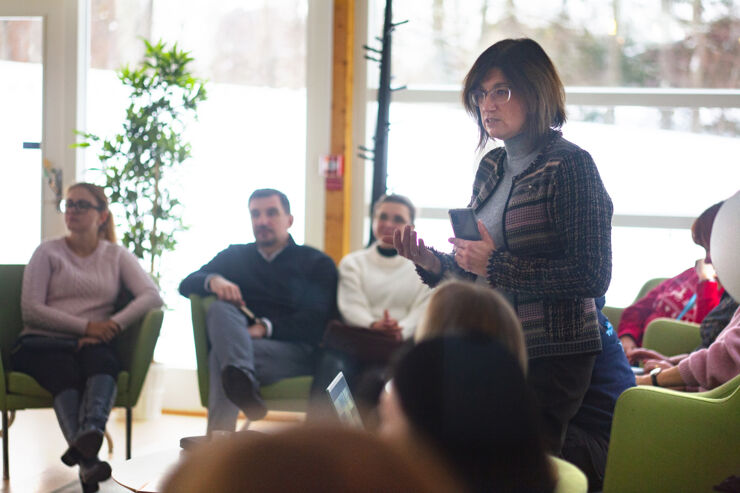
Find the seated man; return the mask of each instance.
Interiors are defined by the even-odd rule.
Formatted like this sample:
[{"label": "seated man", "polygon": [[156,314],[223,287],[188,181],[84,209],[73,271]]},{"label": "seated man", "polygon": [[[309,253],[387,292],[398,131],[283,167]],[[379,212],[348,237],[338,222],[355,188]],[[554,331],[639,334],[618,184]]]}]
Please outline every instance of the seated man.
[{"label": "seated man", "polygon": [[[320,341],[328,321],[336,312],[337,271],[334,262],[325,254],[311,247],[296,245],[288,231],[293,222],[288,199],[283,193],[273,189],[260,189],[251,194],[248,204],[256,243],[231,245],[198,270],[184,279],[178,289],[183,296],[215,294],[218,298],[207,311],[210,380],[208,434],[215,430],[234,431],[239,408],[251,420],[261,419],[266,413],[266,407],[260,396],[259,387],[289,377],[313,373],[314,349]],[[257,319],[252,319],[243,312],[242,307],[247,307]]]}]

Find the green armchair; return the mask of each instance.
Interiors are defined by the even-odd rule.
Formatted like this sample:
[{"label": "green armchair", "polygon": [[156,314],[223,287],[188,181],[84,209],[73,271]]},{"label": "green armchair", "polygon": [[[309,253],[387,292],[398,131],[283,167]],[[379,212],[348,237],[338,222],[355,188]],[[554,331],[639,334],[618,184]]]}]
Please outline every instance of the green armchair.
[{"label": "green armchair", "polygon": [[[208,343],[206,321],[206,313],[212,302],[217,298],[213,296],[203,297],[194,294],[189,297],[191,301],[191,310],[197,366],[197,373],[201,403],[204,407],[208,408],[209,382]],[[305,412],[307,408],[311,385],[313,381],[313,376],[298,376],[284,379],[271,385],[262,386],[260,390],[263,398],[269,410],[297,412]]]},{"label": "green armchair", "polygon": [[[9,458],[8,453],[9,433],[8,414],[17,410],[52,407],[52,396],[30,376],[24,373],[13,371],[10,367],[10,353],[23,326],[20,301],[24,265],[0,265],[0,407],[2,411],[3,463],[3,478],[9,479]],[[118,389],[115,406],[126,408],[126,459],[131,457],[132,408],[138,400],[153,356],[155,346],[160,330],[163,317],[163,310],[155,309],[147,313],[141,321],[125,330],[116,340],[116,347],[122,368],[117,380]]]},{"label": "green armchair", "polygon": [[647,386],[627,389],[618,399],[613,420],[603,493],[658,492],[675,492],[680,491],[709,492],[729,476],[738,474],[740,461],[740,380],[739,376],[711,391],[699,393],[682,392]]},{"label": "green armchair", "polygon": [[688,322],[679,321],[674,319],[663,318],[659,318],[651,321],[646,328],[642,343],[643,347],[654,350],[666,356],[671,356],[689,353],[695,350],[700,346],[702,342],[699,324]]}]

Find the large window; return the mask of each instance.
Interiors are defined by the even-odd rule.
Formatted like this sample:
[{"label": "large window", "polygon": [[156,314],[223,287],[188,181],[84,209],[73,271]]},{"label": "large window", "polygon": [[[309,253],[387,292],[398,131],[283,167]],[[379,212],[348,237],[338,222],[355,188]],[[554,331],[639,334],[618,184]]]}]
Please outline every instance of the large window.
[{"label": "large window", "polygon": [[[207,79],[208,100],[199,107],[198,121],[189,128],[187,137],[192,145],[192,157],[177,174],[176,192],[184,206],[183,218],[189,229],[179,233],[177,250],[164,255],[161,286],[168,309],[154,358],[171,366],[195,367],[189,302],[176,292],[179,282],[231,243],[245,243],[253,240],[246,199],[255,188],[276,187],[288,195],[296,221],[291,231],[296,241],[302,242],[304,237],[306,109],[306,21],[308,5],[307,0],[253,0],[206,2],[195,0],[93,0],[91,7],[91,64],[88,75],[88,130],[107,137],[121,130],[127,94],[114,73],[122,64],[135,64],[144,50],[140,37],[172,43],[192,53],[197,76]],[[87,158],[90,180],[96,180],[97,159],[92,152]]]},{"label": "large window", "polygon": [[[740,168],[733,156],[740,154],[740,20],[737,3],[709,0],[648,2],[635,0],[604,2],[570,1],[566,2],[427,0],[426,2],[394,2],[394,21],[410,20],[393,31],[393,84],[409,86],[407,90],[394,92],[390,115],[388,189],[408,195],[422,208],[417,229],[438,248],[449,249],[446,238],[452,235],[445,209],[467,204],[478,157],[474,152],[478,140],[475,125],[465,114],[459,99],[463,76],[481,51],[501,38],[528,36],[540,42],[553,59],[566,85],[569,120],[563,129],[565,137],[592,153],[615,207],[613,238],[613,276],[606,303],[618,306],[628,305],[647,278],[675,276],[704,254],[692,241],[688,227],[706,207],[733,194],[740,186]],[[368,73],[367,129],[375,129],[377,69],[371,62]],[[370,2],[368,21],[368,43],[381,32],[384,2],[376,0]]]},{"label": "large window", "polygon": [[43,20],[39,17],[0,17],[0,109],[0,177],[0,211],[0,227],[7,239],[0,248],[0,263],[26,263],[41,239],[41,180],[42,94],[43,70],[42,47]]}]

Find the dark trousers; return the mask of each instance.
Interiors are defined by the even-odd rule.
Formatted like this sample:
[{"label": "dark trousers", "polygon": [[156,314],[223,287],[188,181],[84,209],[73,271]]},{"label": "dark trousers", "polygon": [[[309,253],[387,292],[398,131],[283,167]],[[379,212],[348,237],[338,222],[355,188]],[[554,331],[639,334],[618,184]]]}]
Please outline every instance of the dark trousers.
[{"label": "dark trousers", "polygon": [[570,420],[574,417],[581,405],[585,394],[590,384],[592,371],[596,355],[592,354],[538,358],[529,361],[528,382],[535,395],[536,400],[541,412],[544,444],[547,450],[554,455],[560,455]]},{"label": "dark trousers", "polygon": [[[120,370],[120,364],[114,349],[110,344],[87,345],[78,350],[70,348],[55,348],[52,343],[47,346],[40,344],[33,344],[24,337],[19,342],[14,349],[12,357],[12,366],[14,370],[29,374],[43,387],[55,396],[61,391],[72,388],[82,391],[88,377],[98,374],[107,374],[116,379]],[[26,336],[34,338],[40,338],[44,336]]]},{"label": "dark trousers", "polygon": [[593,492],[602,490],[609,442],[602,434],[590,432],[572,423],[568,427],[564,444],[562,450],[562,458],[577,466],[588,477],[588,491]]}]

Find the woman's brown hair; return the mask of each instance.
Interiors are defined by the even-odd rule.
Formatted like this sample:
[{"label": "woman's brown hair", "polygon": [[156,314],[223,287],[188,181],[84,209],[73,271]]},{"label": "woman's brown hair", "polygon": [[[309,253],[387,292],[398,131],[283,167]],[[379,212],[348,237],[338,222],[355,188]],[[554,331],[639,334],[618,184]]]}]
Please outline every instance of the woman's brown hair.
[{"label": "woman's brown hair", "polygon": [[711,206],[699,215],[699,216],[693,223],[691,227],[692,237],[693,241],[698,245],[703,247],[708,254],[710,251],[710,244],[712,227],[717,214],[724,201],[721,201]]},{"label": "woman's brown hair", "polygon": [[527,115],[524,129],[530,148],[533,149],[543,144],[551,129],[559,129],[566,122],[565,97],[565,90],[554,64],[539,44],[528,37],[519,39],[504,39],[492,45],[479,56],[465,77],[462,98],[466,111],[477,120],[479,131],[479,141],[478,146],[481,150],[490,138],[483,125],[479,109],[471,100],[471,92],[478,89],[492,68],[499,68],[511,85],[511,91],[518,95],[526,107]]},{"label": "woman's brown hair", "polygon": [[336,426],[317,426],[307,425],[273,433],[242,432],[206,443],[185,455],[178,466],[170,473],[161,491],[168,493],[198,493],[206,491],[225,493],[257,492],[264,493],[276,493],[300,491],[306,493],[333,493],[346,492],[367,493],[388,491],[442,493],[462,490],[441,463],[425,461],[420,456],[410,457],[370,433]]},{"label": "woman's brown hair", "polygon": [[415,339],[419,341],[445,335],[461,335],[484,334],[495,339],[512,353],[519,362],[526,375],[527,369],[527,356],[522,327],[517,315],[507,300],[499,293],[493,289],[468,282],[458,281],[448,281],[433,291],[422,322],[416,332]]},{"label": "woman's brown hair", "polygon": [[99,237],[104,239],[112,243],[116,243],[117,239],[115,231],[115,227],[109,205],[108,199],[102,187],[86,182],[80,182],[69,186],[68,191],[77,188],[82,188],[88,191],[95,198],[98,207],[102,209],[101,213],[106,211],[107,215],[106,219],[100,226],[98,232]]}]

